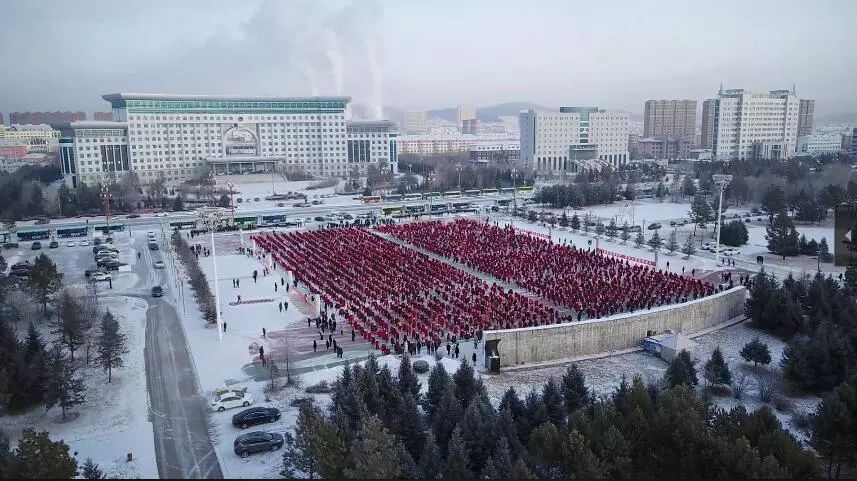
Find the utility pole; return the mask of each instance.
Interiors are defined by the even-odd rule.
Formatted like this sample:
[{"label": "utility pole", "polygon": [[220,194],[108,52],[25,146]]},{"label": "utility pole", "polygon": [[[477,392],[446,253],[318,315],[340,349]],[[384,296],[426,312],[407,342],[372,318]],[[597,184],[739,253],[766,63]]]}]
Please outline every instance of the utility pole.
[{"label": "utility pole", "polygon": [[716,174],[712,176],[713,183],[720,189],[719,196],[718,211],[717,215],[715,255],[715,262],[719,261],[720,257],[720,240],[722,208],[723,196],[723,192],[732,180],[733,176],[724,174]]}]

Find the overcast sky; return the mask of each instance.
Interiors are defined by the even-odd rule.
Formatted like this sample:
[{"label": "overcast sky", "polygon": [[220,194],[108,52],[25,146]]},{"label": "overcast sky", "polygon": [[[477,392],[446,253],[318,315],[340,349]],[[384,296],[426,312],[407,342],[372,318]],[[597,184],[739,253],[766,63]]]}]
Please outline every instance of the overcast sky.
[{"label": "overcast sky", "polygon": [[663,0],[557,1],[483,0],[141,0],[3,0],[0,46],[0,112],[31,110],[109,110],[99,95],[117,91],[259,95],[346,94],[361,102],[409,108],[438,108],[467,102],[480,106],[512,101],[530,101],[549,106],[591,104],[640,113],[647,98],[706,98],[715,95],[719,86],[765,90],[797,87],[799,97],[817,99],[817,114],[857,112],[857,41],[854,32],[857,0]]}]

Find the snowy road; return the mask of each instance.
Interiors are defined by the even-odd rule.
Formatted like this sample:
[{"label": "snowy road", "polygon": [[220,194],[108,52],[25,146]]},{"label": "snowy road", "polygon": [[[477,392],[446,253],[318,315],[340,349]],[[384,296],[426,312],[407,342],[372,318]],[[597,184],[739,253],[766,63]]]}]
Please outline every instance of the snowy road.
[{"label": "snowy road", "polygon": [[[156,459],[160,477],[169,479],[206,478],[222,478],[221,468],[210,437],[208,421],[208,403],[200,394],[196,373],[182,325],[175,306],[168,302],[166,297],[147,299],[149,304],[145,334],[145,362],[150,414],[153,425]],[[139,262],[134,266],[140,282],[137,287],[147,291],[154,285],[166,285],[168,280],[164,269],[156,271],[150,267],[161,255],[144,248],[144,242],[139,238],[138,247],[143,254],[143,262]]]}]

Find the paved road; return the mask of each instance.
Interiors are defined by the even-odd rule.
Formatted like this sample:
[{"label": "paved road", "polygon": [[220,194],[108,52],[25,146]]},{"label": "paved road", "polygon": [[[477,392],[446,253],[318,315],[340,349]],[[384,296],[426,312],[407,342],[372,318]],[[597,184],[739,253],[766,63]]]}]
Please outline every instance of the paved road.
[{"label": "paved road", "polygon": [[[222,472],[209,433],[207,400],[200,395],[195,369],[180,319],[175,307],[163,298],[148,298],[149,307],[147,314],[144,351],[151,420],[153,425],[156,458],[160,477],[170,479],[205,478],[222,478]],[[135,270],[140,280],[138,287],[148,290],[157,283],[168,289],[165,269],[157,271],[151,268],[153,257],[142,241],[137,241],[137,247],[143,253],[141,262],[136,263]]]}]

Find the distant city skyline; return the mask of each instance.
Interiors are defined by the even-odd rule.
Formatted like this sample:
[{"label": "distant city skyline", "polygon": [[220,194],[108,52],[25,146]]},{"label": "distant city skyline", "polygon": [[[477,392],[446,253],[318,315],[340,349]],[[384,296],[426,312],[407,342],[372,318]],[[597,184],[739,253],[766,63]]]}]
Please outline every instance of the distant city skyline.
[{"label": "distant city skyline", "polygon": [[[4,28],[0,30],[0,42],[7,46],[0,55],[6,75],[0,76],[0,112],[73,110],[100,111],[106,108],[99,95],[114,91],[259,95],[349,95],[378,115],[379,106],[393,106],[401,110],[426,110],[468,104],[480,107],[521,100],[554,108],[564,105],[593,105],[640,114],[647,99],[694,99],[700,103],[716,95],[719,86],[765,91],[796,86],[799,98],[815,99],[816,118],[857,111],[857,91],[851,83],[857,72],[857,52],[850,45],[850,19],[857,17],[857,2],[834,0],[811,2],[793,0],[745,2],[620,1],[601,3],[546,0],[535,5],[502,0],[416,2],[384,0],[250,0],[238,3],[224,0],[150,1],[137,4],[92,0],[85,9],[73,2],[11,0],[4,3]],[[585,38],[585,48],[575,49],[573,63],[568,45],[579,43]],[[800,35],[788,35],[788,25],[800,30]]]}]

